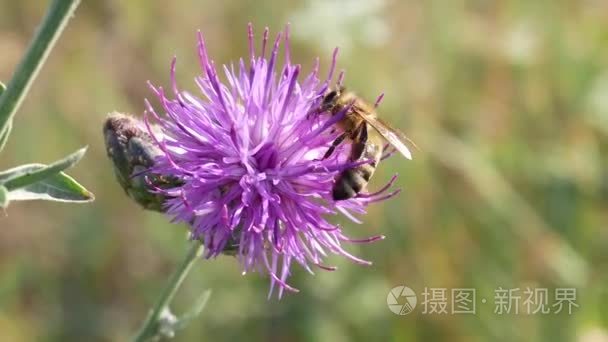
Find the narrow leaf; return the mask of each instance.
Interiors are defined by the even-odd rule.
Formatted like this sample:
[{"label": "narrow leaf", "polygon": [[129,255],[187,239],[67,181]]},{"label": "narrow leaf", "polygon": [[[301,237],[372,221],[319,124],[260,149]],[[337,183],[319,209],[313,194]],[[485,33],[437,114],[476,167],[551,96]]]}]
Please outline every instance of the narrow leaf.
[{"label": "narrow leaf", "polygon": [[22,168],[19,173],[18,171],[8,175],[4,174],[7,172],[0,173],[0,180],[7,189],[12,192],[13,190],[33,184],[55,175],[68,168],[76,164],[84,155],[86,151],[86,148],[82,148],[74,153],[56,162],[38,169],[29,169]]},{"label": "narrow leaf", "polygon": [[6,88],[6,87],[1,81],[0,84],[0,97],[4,91]]},{"label": "narrow leaf", "polygon": [[198,297],[194,304],[189,311],[180,317],[176,323],[176,330],[182,329],[186,327],[188,323],[201,314],[207,303],[211,295],[212,291],[211,289],[207,289]]},{"label": "narrow leaf", "polygon": [[26,173],[32,171],[38,170],[47,166],[48,165],[37,163],[30,164],[26,164],[2,171],[0,171],[0,184],[3,184],[8,178],[13,178],[17,175],[21,175]]},{"label": "narrow leaf", "polygon": [[8,205],[9,204],[8,191],[4,186],[0,185],[0,208],[6,208]]},{"label": "narrow leaf", "polygon": [[[72,177],[62,172],[58,173],[43,180],[27,186],[9,192],[8,197],[11,201],[40,200],[44,200],[62,202],[89,202],[94,200],[94,195],[72,178]],[[42,167],[38,166],[35,168],[39,169]]]},{"label": "narrow leaf", "polygon": [[[27,186],[9,192],[9,200],[47,200],[65,202],[88,202],[94,200],[94,195],[67,174],[60,172],[43,180]],[[4,171],[0,172],[0,185],[8,178],[16,174],[21,175],[37,171],[46,168],[48,165],[40,164],[26,164]]]}]

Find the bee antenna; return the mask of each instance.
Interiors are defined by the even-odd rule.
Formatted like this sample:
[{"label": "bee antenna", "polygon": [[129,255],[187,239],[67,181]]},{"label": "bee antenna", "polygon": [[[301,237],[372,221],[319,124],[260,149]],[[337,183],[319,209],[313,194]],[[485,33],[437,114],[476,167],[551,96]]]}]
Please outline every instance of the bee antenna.
[{"label": "bee antenna", "polygon": [[377,108],[381,102],[384,96],[384,93],[381,93],[376,100],[374,104],[374,108]]}]

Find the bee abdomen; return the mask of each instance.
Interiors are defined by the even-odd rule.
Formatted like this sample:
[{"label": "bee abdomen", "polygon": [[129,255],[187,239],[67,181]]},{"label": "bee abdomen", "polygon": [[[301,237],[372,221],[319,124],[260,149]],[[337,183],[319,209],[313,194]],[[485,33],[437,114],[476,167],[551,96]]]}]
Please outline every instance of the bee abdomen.
[{"label": "bee abdomen", "polygon": [[355,197],[358,193],[362,191],[369,181],[375,170],[375,167],[369,164],[365,164],[343,171],[337,178],[332,191],[333,200],[343,200]]},{"label": "bee abdomen", "polygon": [[333,199],[337,201],[353,198],[364,189],[373,175],[378,164],[381,158],[383,147],[381,141],[377,141],[375,137],[373,137],[365,143],[358,143],[354,144],[351,153],[351,161],[371,160],[370,163],[363,164],[350,169],[344,170],[336,179],[332,192]]}]

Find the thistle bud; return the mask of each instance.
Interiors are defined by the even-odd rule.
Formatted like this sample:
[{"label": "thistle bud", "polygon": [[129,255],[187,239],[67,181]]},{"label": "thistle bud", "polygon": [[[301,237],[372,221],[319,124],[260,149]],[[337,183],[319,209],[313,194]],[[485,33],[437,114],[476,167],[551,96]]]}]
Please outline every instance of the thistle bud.
[{"label": "thistle bud", "polygon": [[134,117],[113,111],[107,118],[103,128],[107,154],[112,162],[114,171],[118,181],[129,197],[146,209],[161,212],[167,196],[155,190],[179,186],[181,182],[174,177],[165,176],[145,172],[154,166],[155,159],[163,153],[154,142],[144,125]]}]

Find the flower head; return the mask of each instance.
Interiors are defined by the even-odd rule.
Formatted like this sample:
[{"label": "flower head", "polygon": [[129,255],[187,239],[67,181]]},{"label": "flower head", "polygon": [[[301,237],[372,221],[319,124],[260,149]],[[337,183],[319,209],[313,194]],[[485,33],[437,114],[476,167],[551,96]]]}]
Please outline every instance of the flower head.
[{"label": "flower head", "polygon": [[[159,116],[148,101],[145,119],[150,134],[162,152],[149,172],[176,177],[183,182],[177,187],[155,189],[167,198],[165,212],[176,221],[190,224],[191,237],[204,243],[206,258],[214,257],[232,248],[245,271],[259,270],[269,274],[271,281],[270,294],[278,284],[280,297],[284,290],[298,291],[286,282],[294,261],[312,273],[315,266],[328,270],[336,269],[323,264],[323,259],[330,253],[341,255],[361,264],[371,264],[348,253],[342,246],[342,242],[369,242],[384,238],[377,236],[361,240],[353,240],[344,235],[340,226],[330,223],[327,218],[333,214],[341,213],[356,221],[352,213],[363,213],[367,204],[390,197],[399,191],[385,194],[395,178],[376,194],[366,194],[344,201],[333,201],[331,194],[334,180],[341,171],[358,165],[348,160],[349,144],[341,144],[329,158],[323,159],[325,153],[340,133],[333,127],[345,114],[318,113],[323,95],[327,92],[335,69],[337,49],[334,54],[329,74],[325,80],[320,81],[318,58],[311,73],[302,78],[300,65],[292,64],[289,48],[289,32],[279,33],[267,56],[268,28],[264,31],[260,55],[256,55],[251,24],[249,30],[249,56],[247,62],[241,58],[237,64],[224,65],[219,69],[226,81],[221,81],[218,69],[209,58],[202,35],[198,33],[198,52],[203,74],[195,78],[201,97],[177,88],[175,76],[175,58],[171,67],[172,92],[168,95],[163,88],[150,85],[162,105],[165,116]],[[161,127],[162,135],[155,132],[148,121],[150,114]],[[284,64],[279,66],[279,47],[282,40],[285,46]]]}]

